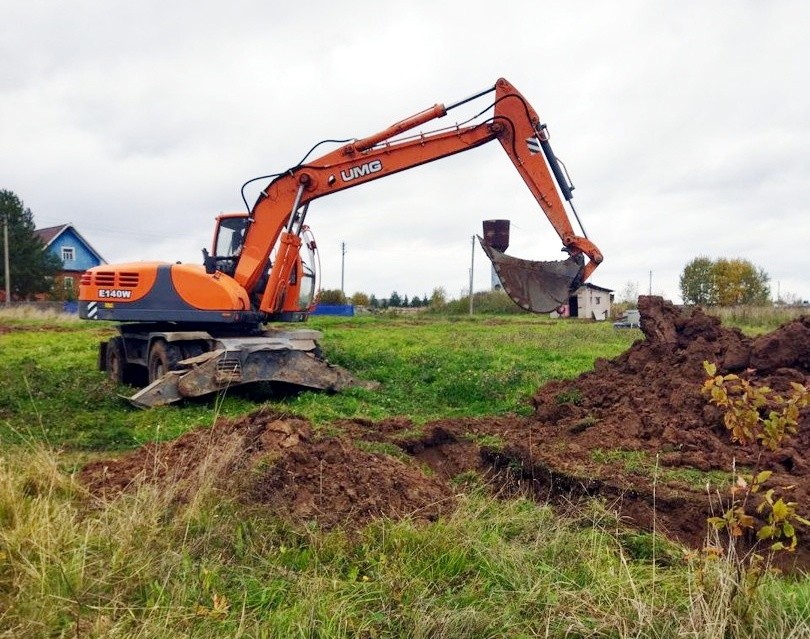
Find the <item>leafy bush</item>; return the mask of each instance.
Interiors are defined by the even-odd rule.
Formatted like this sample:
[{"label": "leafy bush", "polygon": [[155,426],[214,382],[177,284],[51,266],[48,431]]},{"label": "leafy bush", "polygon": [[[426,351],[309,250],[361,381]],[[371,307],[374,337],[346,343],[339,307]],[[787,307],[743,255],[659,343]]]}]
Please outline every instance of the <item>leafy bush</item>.
[{"label": "leafy bush", "polygon": [[[726,551],[739,558],[738,568],[740,589],[745,604],[759,584],[764,568],[770,564],[775,553],[795,551],[798,541],[795,526],[797,522],[810,526],[810,521],[798,515],[796,502],[787,501],[785,497],[790,488],[785,486],[765,487],[773,473],[767,470],[761,470],[759,462],[751,474],[740,474],[731,489],[728,500],[721,515],[707,519],[716,532],[727,532]],[[786,396],[779,395],[767,386],[757,386],[734,374],[718,375],[715,363],[703,362],[707,376],[702,391],[710,401],[722,409],[724,423],[733,440],[743,445],[754,445],[760,448],[759,460],[764,450],[776,450],[787,436],[796,433],[800,411],[810,403],[810,394],[804,385],[791,383],[791,392]],[[754,534],[756,540],[752,549],[746,552],[739,545],[749,532]],[[766,553],[764,557],[758,552],[763,545]]]}]

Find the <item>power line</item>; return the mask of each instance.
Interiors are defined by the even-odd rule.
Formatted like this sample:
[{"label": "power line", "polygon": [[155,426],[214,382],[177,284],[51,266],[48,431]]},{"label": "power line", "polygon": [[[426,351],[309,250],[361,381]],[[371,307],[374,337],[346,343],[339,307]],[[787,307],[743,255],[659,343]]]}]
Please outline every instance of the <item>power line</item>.
[{"label": "power line", "polygon": [[152,233],[119,228],[115,229],[108,227],[101,227],[93,225],[82,224],[80,229],[86,229],[103,234],[117,236],[128,236],[126,237],[136,236],[153,239],[166,239],[166,234]]},{"label": "power line", "polygon": [[[80,230],[88,229],[97,232],[101,234],[117,236],[128,237],[136,236],[153,239],[167,239],[165,234],[157,233],[150,233],[142,231],[126,229],[119,227],[112,227],[102,226],[95,224],[88,224],[83,222],[79,224],[71,223],[75,227]],[[59,226],[59,224],[49,225],[52,226]]]}]

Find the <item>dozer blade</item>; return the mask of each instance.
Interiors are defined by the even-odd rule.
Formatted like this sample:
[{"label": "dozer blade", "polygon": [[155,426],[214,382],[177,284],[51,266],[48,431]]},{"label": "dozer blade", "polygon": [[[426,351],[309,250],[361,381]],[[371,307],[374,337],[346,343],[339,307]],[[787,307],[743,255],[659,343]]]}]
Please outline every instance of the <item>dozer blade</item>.
[{"label": "dozer blade", "polygon": [[548,313],[567,303],[583,268],[583,259],[574,257],[559,261],[529,261],[509,256],[489,245],[481,237],[477,237],[482,247],[491,261],[505,291],[515,303],[524,309],[537,313]]},{"label": "dozer blade", "polygon": [[140,408],[149,408],[168,404],[188,398],[201,396],[240,385],[258,382],[281,382],[304,388],[338,392],[350,387],[375,388],[378,384],[357,379],[346,369],[330,364],[308,351],[260,347],[229,353],[222,348],[178,363],[183,368],[169,372],[128,399],[134,405]]}]

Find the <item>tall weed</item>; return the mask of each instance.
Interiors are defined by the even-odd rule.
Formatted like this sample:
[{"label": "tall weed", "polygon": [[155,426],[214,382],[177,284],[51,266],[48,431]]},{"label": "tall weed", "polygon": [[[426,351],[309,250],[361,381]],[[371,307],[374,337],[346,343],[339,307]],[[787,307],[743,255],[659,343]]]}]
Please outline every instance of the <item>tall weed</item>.
[{"label": "tall weed", "polygon": [[294,526],[257,507],[238,503],[221,492],[218,450],[190,489],[163,485],[135,487],[124,495],[99,501],[61,469],[61,456],[42,447],[3,452],[0,473],[0,637],[260,637],[293,636],[345,637],[368,636],[415,637],[587,636],[624,637],[800,637],[807,630],[808,586],[767,578],[749,615],[743,616],[726,604],[733,568],[725,563],[688,560],[657,566],[648,558],[633,558],[625,552],[619,520],[596,502],[568,517],[526,499],[500,500],[481,487],[465,492],[455,515],[430,524],[381,519],[354,533],[320,530],[314,526]]}]

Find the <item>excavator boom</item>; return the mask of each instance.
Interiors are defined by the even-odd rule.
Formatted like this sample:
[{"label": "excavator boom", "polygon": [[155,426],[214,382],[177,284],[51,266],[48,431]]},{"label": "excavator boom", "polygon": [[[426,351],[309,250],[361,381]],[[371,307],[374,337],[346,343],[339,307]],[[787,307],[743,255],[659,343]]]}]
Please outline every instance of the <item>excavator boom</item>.
[{"label": "excavator boom", "polygon": [[[572,261],[564,268],[551,267],[547,262],[520,261],[516,258],[504,259],[492,251],[487,251],[508,293],[523,309],[547,313],[567,301],[567,292],[587,279],[602,259],[601,251],[586,237],[575,234],[559,191],[570,200],[571,188],[550,149],[546,128],[528,101],[505,79],[499,79],[493,87],[448,107],[438,104],[399,122],[378,133],[345,145],[319,158],[291,168],[268,184],[251,210],[244,246],[233,277],[248,291],[254,290],[263,276],[270,251],[277,246],[283,247],[283,259],[276,258],[261,300],[260,311],[272,316],[284,310],[288,263],[294,256],[294,250],[288,250],[297,223],[312,200],[498,140],[560,238],[564,249],[572,258],[585,257],[573,274]],[[494,91],[494,116],[479,124],[453,127],[403,138],[397,138],[420,125],[444,116],[449,110]],[[567,277],[566,291],[560,284]]]}]

